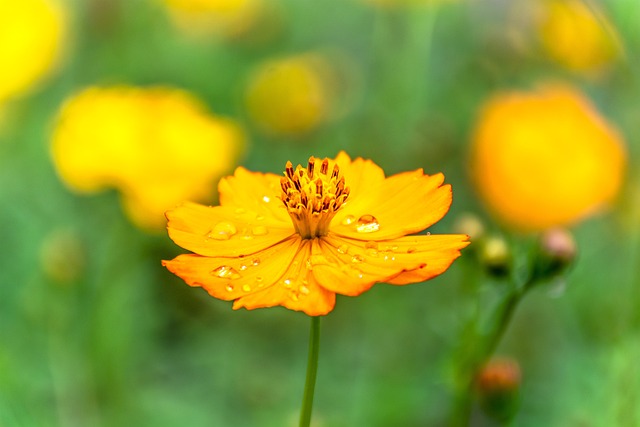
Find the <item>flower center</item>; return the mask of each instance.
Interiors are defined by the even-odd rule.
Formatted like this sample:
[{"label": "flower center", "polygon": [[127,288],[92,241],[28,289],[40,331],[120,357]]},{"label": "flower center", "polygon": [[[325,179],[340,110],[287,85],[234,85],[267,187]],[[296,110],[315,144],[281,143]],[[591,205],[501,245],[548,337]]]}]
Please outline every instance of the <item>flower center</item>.
[{"label": "flower center", "polygon": [[306,170],[299,164],[294,171],[291,161],[286,163],[285,175],[281,180],[281,187],[283,192],[281,197],[293,222],[296,231],[305,239],[327,235],[330,222],[339,208],[344,204],[349,194],[349,188],[345,186],[345,178],[341,176],[339,166],[335,163],[330,172],[329,167],[330,160],[326,158],[321,162],[310,156]]}]

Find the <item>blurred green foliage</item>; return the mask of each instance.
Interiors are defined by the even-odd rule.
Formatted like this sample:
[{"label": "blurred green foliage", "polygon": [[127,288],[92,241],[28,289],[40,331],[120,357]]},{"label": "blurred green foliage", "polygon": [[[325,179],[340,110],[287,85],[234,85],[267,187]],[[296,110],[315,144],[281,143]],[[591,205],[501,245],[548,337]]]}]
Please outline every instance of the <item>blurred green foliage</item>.
[{"label": "blurred green foliage", "polygon": [[[520,426],[640,426],[640,375],[638,371],[640,312],[638,176],[640,5],[633,0],[619,0],[600,4],[618,33],[624,56],[601,77],[592,79],[566,71],[545,58],[535,46],[522,48],[512,38],[514,5],[509,1],[450,2],[423,8],[378,9],[357,0],[278,0],[279,27],[264,40],[258,32],[232,40],[190,39],[173,28],[159,3],[142,0],[94,0],[70,3],[72,32],[61,68],[34,92],[5,106],[0,141],[0,240],[5,251],[0,264],[0,426],[295,426],[304,381],[308,317],[282,308],[234,312],[229,303],[210,298],[202,289],[191,289],[160,266],[160,259],[170,259],[181,251],[163,234],[151,235],[137,229],[122,214],[115,191],[89,196],[74,195],[58,180],[49,156],[48,141],[57,110],[68,96],[92,84],[172,85],[201,96],[213,112],[238,119],[247,129],[250,143],[243,164],[250,169],[280,173],[286,160],[303,163],[309,155],[333,157],[339,150],[373,159],[389,174],[422,166],[428,173],[443,171],[455,194],[450,214],[429,231],[450,233],[456,217],[466,210],[477,213],[492,232],[503,233],[516,243],[524,238],[501,229],[483,211],[466,172],[466,148],[478,105],[494,90],[531,87],[541,80],[569,81],[586,91],[626,138],[629,154],[629,184],[614,212],[585,222],[574,228],[580,256],[565,283],[533,290],[517,312],[498,351],[520,362],[523,377],[520,407],[514,423]],[[324,320],[314,416],[319,426],[443,426],[451,405],[454,356],[466,348],[460,333],[474,303],[487,301],[505,285],[480,273],[467,250],[446,274],[426,284],[398,288],[379,284],[359,298],[338,297],[336,309]],[[247,117],[241,97],[251,69],[267,59],[319,49],[337,49],[344,53],[360,73],[360,91],[346,114],[303,137],[282,139],[262,134]],[[469,294],[467,284],[480,281],[480,295]],[[492,425],[477,410],[473,425]]]}]

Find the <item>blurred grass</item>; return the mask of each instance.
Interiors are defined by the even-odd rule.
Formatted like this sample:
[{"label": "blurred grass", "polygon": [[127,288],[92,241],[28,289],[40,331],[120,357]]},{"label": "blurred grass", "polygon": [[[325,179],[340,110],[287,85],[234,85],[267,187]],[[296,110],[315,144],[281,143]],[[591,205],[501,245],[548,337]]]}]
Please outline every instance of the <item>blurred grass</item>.
[{"label": "blurred grass", "polygon": [[[271,41],[197,42],[176,33],[158,5],[147,1],[96,1],[71,3],[73,36],[60,70],[31,94],[5,107],[0,143],[0,236],[5,249],[0,264],[0,426],[166,426],[295,425],[304,379],[308,318],[282,308],[233,312],[228,303],[212,299],[199,289],[192,289],[160,267],[160,262],[181,252],[162,234],[150,236],[130,225],[120,210],[115,190],[87,197],[71,194],[58,179],[49,158],[48,139],[57,109],[66,97],[87,85],[116,83],[177,85],[201,96],[214,112],[239,119],[249,131],[251,144],[243,164],[251,169],[280,173],[285,161],[304,162],[309,155],[332,156],[340,150],[374,159],[389,174],[423,166],[427,172],[443,171],[454,188],[454,204],[449,215],[431,231],[448,233],[457,214],[469,210],[483,214],[465,171],[467,141],[479,103],[496,89],[531,86],[541,78],[570,80],[586,90],[626,137],[630,156],[631,187],[637,185],[639,32],[637,25],[640,9],[633,0],[602,4],[620,33],[627,60],[598,81],[572,75],[530,51],[519,50],[504,37],[507,16],[496,13],[509,2],[449,3],[428,9],[380,11],[356,1],[279,1],[282,29]],[[580,256],[561,297],[552,299],[544,289],[533,292],[518,312],[499,351],[519,360],[525,377],[517,426],[627,426],[640,424],[638,358],[638,208],[631,215],[631,227],[625,226],[619,213],[590,220],[575,229]],[[335,311],[324,320],[315,413],[322,426],[442,425],[450,403],[451,362],[470,299],[461,285],[466,254],[448,273],[427,284],[401,288],[379,285],[357,299],[339,297]],[[251,69],[265,59],[327,47],[340,48],[362,72],[362,92],[349,114],[298,140],[281,141],[255,130],[244,110],[241,94]],[[84,251],[84,265],[78,277],[69,283],[55,283],[43,272],[42,247],[59,230],[72,234]],[[491,425],[476,417],[477,425]]]}]

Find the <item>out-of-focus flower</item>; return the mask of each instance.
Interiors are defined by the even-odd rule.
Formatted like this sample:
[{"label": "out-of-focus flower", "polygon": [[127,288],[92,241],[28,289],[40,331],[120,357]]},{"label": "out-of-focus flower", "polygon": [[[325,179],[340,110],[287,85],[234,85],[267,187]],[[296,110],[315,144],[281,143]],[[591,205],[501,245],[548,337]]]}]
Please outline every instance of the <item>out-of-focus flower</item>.
[{"label": "out-of-focus flower", "polygon": [[511,359],[504,358],[492,360],[485,365],[478,374],[476,385],[480,401],[480,405],[484,412],[492,418],[503,421],[507,421],[513,417],[517,410],[521,380],[521,374],[519,366],[517,362]]},{"label": "out-of-focus flower", "polygon": [[41,246],[40,255],[42,269],[48,279],[56,284],[65,286],[69,285],[80,278],[86,265],[85,252],[85,248],[80,238],[75,230],[58,229],[47,235]]},{"label": "out-of-focus flower", "polygon": [[88,88],[68,100],[62,109],[53,135],[52,146],[53,158],[59,174],[70,187],[81,192],[94,192],[107,187],[116,187],[121,191],[126,211],[136,224],[149,228],[158,228],[164,226],[164,212],[185,200],[208,200],[212,183],[235,165],[243,144],[243,133],[233,122],[211,115],[203,104],[185,91],[163,87],[143,88],[119,86]]},{"label": "out-of-focus flower", "polygon": [[577,91],[566,87],[548,87],[536,93],[508,93],[497,95],[486,103],[481,112],[471,146],[471,173],[480,195],[491,211],[507,224],[522,230],[539,230],[571,224],[591,214],[613,200],[622,184],[626,163],[626,153],[620,136],[597,112],[587,99]]},{"label": "out-of-focus flower", "polygon": [[27,91],[36,83],[52,70],[61,51],[65,24],[64,15],[60,3],[53,0],[24,0],[16,1],[2,0],[0,4],[0,104]]},{"label": "out-of-focus flower", "polygon": [[251,309],[263,307],[282,306],[314,316],[328,314],[334,307],[336,293],[355,297],[379,282],[401,285],[428,280],[446,271],[468,243],[467,235],[411,235],[427,228],[442,218],[449,209],[452,197],[450,185],[443,185],[443,174],[425,175],[421,169],[386,177],[381,169],[371,161],[359,158],[353,161],[342,151],[335,160],[310,158],[306,169],[299,165],[295,170],[289,161],[283,176],[250,172],[239,167],[233,176],[220,180],[219,189],[221,206],[209,207],[188,203],[169,212],[168,234],[179,245],[193,252],[162,263],[192,286],[201,286],[216,298],[235,301],[233,307]]},{"label": "out-of-focus flower", "polygon": [[178,27],[188,33],[196,35],[203,34],[214,34],[226,37],[232,37],[240,35],[247,31],[261,18],[266,6],[263,0],[162,0],[167,7],[171,17]]},{"label": "out-of-focus flower", "polygon": [[541,42],[546,52],[551,58],[569,69],[582,72],[594,71],[611,62],[619,52],[616,48],[614,31],[602,13],[594,9],[595,5],[588,5],[582,0],[547,0],[543,5],[539,27]]},{"label": "out-of-focus flower", "polygon": [[294,136],[306,133],[316,128],[330,118],[330,113],[336,106],[336,97],[334,91],[336,87],[336,74],[327,57],[320,54],[306,54],[263,63],[254,73],[248,85],[245,98],[249,115],[263,131],[275,135]]}]

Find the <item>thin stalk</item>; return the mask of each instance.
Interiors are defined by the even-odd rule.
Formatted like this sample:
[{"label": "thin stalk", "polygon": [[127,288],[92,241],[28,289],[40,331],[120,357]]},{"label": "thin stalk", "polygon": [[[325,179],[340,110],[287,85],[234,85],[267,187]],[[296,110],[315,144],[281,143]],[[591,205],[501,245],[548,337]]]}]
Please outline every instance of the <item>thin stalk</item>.
[{"label": "thin stalk", "polygon": [[300,427],[309,427],[311,419],[317,371],[319,350],[320,320],[320,316],[311,316],[311,321],[309,345],[306,378],[299,424]]}]

